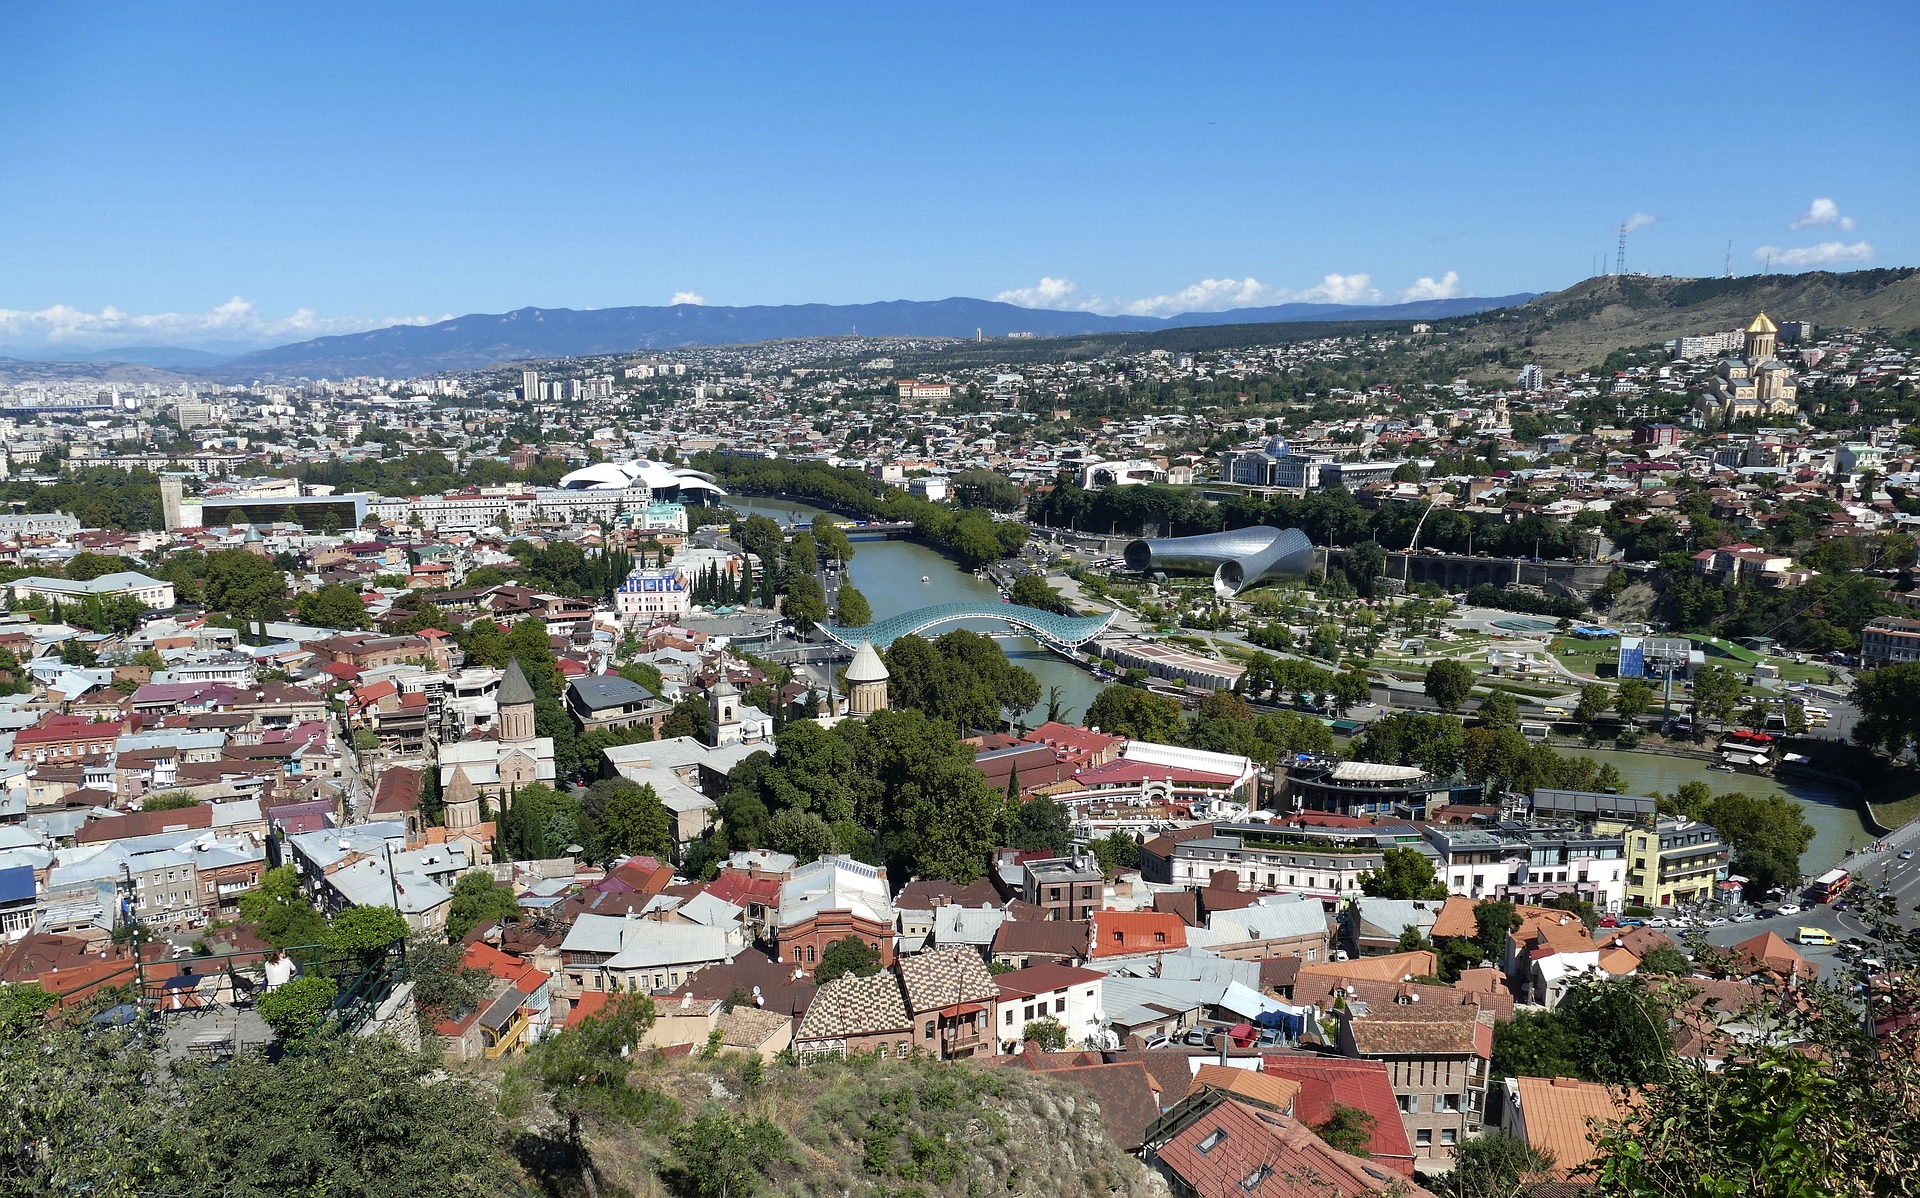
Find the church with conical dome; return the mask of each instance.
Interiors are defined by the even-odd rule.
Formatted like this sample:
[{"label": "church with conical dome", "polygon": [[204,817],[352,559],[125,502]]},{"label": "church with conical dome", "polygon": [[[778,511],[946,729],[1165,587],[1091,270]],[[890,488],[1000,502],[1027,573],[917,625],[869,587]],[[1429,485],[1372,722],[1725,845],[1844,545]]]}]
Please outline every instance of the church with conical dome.
[{"label": "church with conical dome", "polygon": [[1792,369],[1776,358],[1777,326],[1763,311],[1744,329],[1742,356],[1724,361],[1694,407],[1703,416],[1734,420],[1763,417],[1793,416],[1798,411],[1797,386]]},{"label": "church with conical dome", "polygon": [[[491,739],[469,739],[442,745],[439,751],[439,778],[449,826],[466,826],[479,822],[479,801],[486,798],[498,812],[510,806],[515,790],[531,783],[553,784],[556,778],[555,749],[552,738],[536,736],[535,693],[518,661],[510,660],[495,695],[498,711]],[[471,823],[455,825],[456,817]]]},{"label": "church with conical dome", "polygon": [[864,717],[889,707],[888,685],[891,674],[870,641],[863,639],[844,675],[848,689],[848,714],[853,717]]}]

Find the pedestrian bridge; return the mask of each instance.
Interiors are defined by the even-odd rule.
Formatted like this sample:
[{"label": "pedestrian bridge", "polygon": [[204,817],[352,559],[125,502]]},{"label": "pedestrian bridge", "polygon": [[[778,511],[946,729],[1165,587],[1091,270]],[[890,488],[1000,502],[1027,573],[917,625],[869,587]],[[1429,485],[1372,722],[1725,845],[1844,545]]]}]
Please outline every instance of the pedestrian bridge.
[{"label": "pedestrian bridge", "polygon": [[972,620],[995,620],[1028,634],[1051,647],[1071,650],[1105,633],[1114,621],[1115,611],[1095,616],[1064,616],[1032,607],[1005,603],[965,602],[927,606],[855,628],[821,624],[820,631],[834,642],[852,650],[865,640],[881,651],[903,636],[916,635],[938,626]]}]

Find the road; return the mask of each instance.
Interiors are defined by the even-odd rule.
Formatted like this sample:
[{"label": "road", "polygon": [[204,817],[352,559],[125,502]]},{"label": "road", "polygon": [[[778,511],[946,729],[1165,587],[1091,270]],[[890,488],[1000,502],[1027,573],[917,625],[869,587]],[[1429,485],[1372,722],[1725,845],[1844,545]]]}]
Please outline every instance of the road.
[{"label": "road", "polygon": [[[1908,930],[1920,926],[1920,914],[1915,908],[1920,902],[1920,822],[1909,824],[1875,843],[1883,848],[1870,847],[1847,857],[1839,865],[1853,875],[1855,892],[1847,897],[1854,900],[1884,884],[1892,888],[1899,923]],[[1814,905],[1793,916],[1782,916],[1706,929],[1700,935],[1709,944],[1728,948],[1769,929],[1793,944],[1801,927],[1826,929],[1839,939],[1856,938],[1871,941],[1872,934],[1854,910],[1839,910],[1836,906]],[[1821,970],[1822,976],[1832,976],[1848,959],[1834,950],[1795,944],[1796,951]],[[1901,861],[1898,854],[1911,849],[1915,859]]]}]

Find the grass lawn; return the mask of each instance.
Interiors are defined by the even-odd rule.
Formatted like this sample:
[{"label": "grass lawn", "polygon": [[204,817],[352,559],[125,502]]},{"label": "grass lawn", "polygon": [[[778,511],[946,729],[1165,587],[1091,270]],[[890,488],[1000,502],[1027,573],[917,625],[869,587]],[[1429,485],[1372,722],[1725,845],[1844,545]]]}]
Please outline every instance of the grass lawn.
[{"label": "grass lawn", "polygon": [[1594,677],[1600,664],[1616,665],[1618,660],[1619,637],[1587,641],[1571,637],[1559,637],[1552,641],[1550,647],[1554,656],[1571,670]]},{"label": "grass lawn", "polygon": [[1908,767],[1892,767],[1864,791],[1864,797],[1878,822],[1888,828],[1897,828],[1920,817],[1920,770]]}]

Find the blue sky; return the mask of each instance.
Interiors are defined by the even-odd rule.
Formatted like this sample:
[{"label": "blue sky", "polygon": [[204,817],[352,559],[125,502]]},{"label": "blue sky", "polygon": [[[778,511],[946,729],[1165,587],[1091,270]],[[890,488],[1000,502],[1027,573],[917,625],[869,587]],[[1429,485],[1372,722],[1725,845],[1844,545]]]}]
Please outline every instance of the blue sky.
[{"label": "blue sky", "polygon": [[1910,3],[1805,5],[1008,5],[275,5],[0,5],[0,346],[265,343],[464,312],[667,303],[679,294],[722,305],[995,295],[1047,306],[1158,313],[1314,298],[1361,301],[1554,289],[1585,276],[1634,214],[1630,271],[1718,275],[1731,240],[1736,271],[1920,263],[1919,11]]}]

